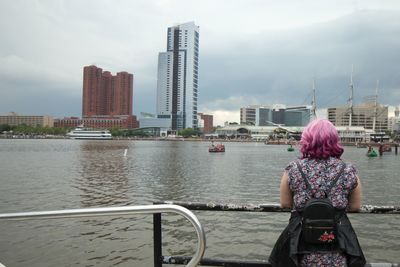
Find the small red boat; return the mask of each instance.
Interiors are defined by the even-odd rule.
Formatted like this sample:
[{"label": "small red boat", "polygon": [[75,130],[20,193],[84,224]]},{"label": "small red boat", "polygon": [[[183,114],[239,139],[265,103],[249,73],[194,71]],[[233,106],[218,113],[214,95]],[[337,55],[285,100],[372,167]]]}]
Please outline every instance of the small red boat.
[{"label": "small red boat", "polygon": [[209,148],[209,152],[225,152],[225,146],[222,144],[218,144],[216,145],[211,145]]}]

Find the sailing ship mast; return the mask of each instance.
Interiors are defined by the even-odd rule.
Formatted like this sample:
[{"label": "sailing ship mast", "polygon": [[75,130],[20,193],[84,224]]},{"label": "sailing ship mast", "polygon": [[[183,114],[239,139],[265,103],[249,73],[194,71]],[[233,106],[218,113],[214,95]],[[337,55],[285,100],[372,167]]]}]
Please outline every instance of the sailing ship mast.
[{"label": "sailing ship mast", "polygon": [[315,79],[313,79],[312,83],[313,93],[312,106],[312,110],[311,110],[313,118],[314,119],[316,119],[317,118],[316,113],[316,104],[315,89]]},{"label": "sailing ship mast", "polygon": [[378,98],[378,94],[379,80],[377,80],[376,91],[376,93],[374,99],[374,108],[373,119],[373,123],[372,130],[375,131],[376,125],[377,114]]},{"label": "sailing ship mast", "polygon": [[353,106],[353,96],[354,92],[353,79],[353,73],[354,67],[352,66],[351,76],[350,81],[350,97],[348,101],[349,101],[349,127],[353,126],[352,125]]}]

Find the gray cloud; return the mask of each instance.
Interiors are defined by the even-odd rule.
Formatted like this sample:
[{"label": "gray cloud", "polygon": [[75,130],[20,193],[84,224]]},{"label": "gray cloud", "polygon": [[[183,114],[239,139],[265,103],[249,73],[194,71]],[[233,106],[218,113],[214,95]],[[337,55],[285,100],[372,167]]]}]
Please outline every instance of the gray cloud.
[{"label": "gray cloud", "polygon": [[[203,55],[201,64],[202,90],[203,106],[215,104],[215,98],[240,97],[255,97],[257,102],[241,104],[245,105],[278,102],[289,104],[303,104],[304,100],[311,92],[313,77],[316,81],[318,103],[323,106],[334,105],[344,105],[349,95],[349,89],[351,66],[354,65],[354,81],[356,102],[361,102],[363,96],[375,94],[376,80],[380,80],[380,99],[382,103],[396,105],[400,104],[400,99],[395,97],[400,86],[400,78],[397,65],[400,59],[400,53],[398,49],[400,42],[400,24],[398,20],[399,12],[360,12],[320,25],[302,28],[295,31],[286,31],[282,33],[265,32],[261,35],[251,36],[232,47],[228,47],[224,53],[208,55]],[[237,109],[236,103],[232,102],[231,109]],[[222,73],[224,79],[220,78]]]},{"label": "gray cloud", "polygon": [[[380,101],[385,104],[396,105],[400,103],[400,77],[398,68],[400,37],[399,4],[389,1],[385,2],[393,11],[379,9],[380,1],[362,1],[360,5],[364,5],[369,11],[355,9],[345,1],[337,1],[333,8],[328,0],[310,10],[302,7],[310,6],[311,2],[303,1],[288,11],[286,1],[254,1],[252,6],[245,1],[226,2],[222,1],[202,1],[201,5],[191,1],[163,1],[123,2],[119,6],[113,1],[43,1],[29,2],[16,0],[5,3],[0,12],[0,33],[2,37],[0,44],[0,114],[12,111],[25,114],[47,114],[60,117],[81,115],[82,66],[93,64],[111,72],[126,71],[134,73],[134,113],[155,112],[157,65],[158,52],[165,51],[167,27],[175,23],[194,20],[200,27],[200,76],[199,111],[238,111],[241,106],[272,103],[295,104],[310,104],[312,78],[316,80],[318,106],[344,105],[347,101],[351,66],[354,65],[355,100],[360,103],[364,96],[374,94],[377,78],[380,82]],[[229,12],[220,12],[229,6]]]}]

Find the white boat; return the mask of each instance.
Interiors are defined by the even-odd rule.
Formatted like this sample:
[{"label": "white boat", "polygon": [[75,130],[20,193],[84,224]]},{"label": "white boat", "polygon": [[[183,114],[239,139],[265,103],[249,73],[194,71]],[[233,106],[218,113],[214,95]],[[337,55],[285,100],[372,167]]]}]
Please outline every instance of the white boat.
[{"label": "white boat", "polygon": [[85,139],[104,140],[108,140],[112,139],[112,135],[109,130],[102,130],[96,129],[86,128],[82,126],[78,126],[78,127],[68,133],[67,134],[68,137],[72,139]]}]

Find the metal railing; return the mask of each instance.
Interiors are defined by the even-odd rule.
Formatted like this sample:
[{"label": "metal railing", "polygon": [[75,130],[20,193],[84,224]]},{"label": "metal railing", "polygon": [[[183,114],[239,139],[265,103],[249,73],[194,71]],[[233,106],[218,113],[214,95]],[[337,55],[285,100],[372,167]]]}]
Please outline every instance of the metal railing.
[{"label": "metal railing", "polygon": [[[191,202],[165,201],[160,202],[156,202],[153,204],[173,204],[185,207],[190,210],[207,211],[243,212],[290,212],[292,209],[282,208],[281,209],[280,204],[274,203],[253,205],[231,204],[212,203],[214,202],[207,203]],[[273,267],[267,260],[239,260],[227,259],[203,258],[198,265],[211,266],[247,267]],[[400,206],[385,206],[363,205],[358,213],[363,214],[391,214],[396,215],[400,214]],[[190,260],[190,257],[184,256],[161,256],[162,262],[155,263],[155,267],[160,267],[164,264],[184,264]],[[363,267],[400,267],[400,263],[373,263],[369,262]],[[158,235],[159,241],[157,238],[158,246],[155,239],[155,247],[159,246],[160,254],[161,255],[161,232],[157,233],[155,231],[154,236]],[[161,214],[154,222],[154,229],[161,228]]]},{"label": "metal railing", "polygon": [[[248,205],[244,204],[225,204],[209,202],[209,203],[190,202],[168,201],[161,201],[159,202],[155,202],[152,204],[172,204],[181,206],[186,208],[190,210],[227,211],[237,211],[260,212],[289,212],[292,210],[288,208],[281,208],[280,204],[276,203],[260,204],[252,204]],[[356,212],[350,212],[348,213],[367,214],[400,214],[400,206],[388,205],[383,206],[373,205],[362,205],[361,209]]]},{"label": "metal railing", "polygon": [[[146,214],[153,214],[153,218],[157,218],[161,216],[161,213],[175,213],[181,215],[191,222],[196,231],[198,240],[196,252],[193,257],[186,261],[187,263],[186,267],[192,267],[197,266],[203,257],[206,245],[206,239],[204,229],[195,215],[189,210],[181,206],[170,204],[161,204],[157,205],[152,205],[132,206],[120,207],[98,208],[74,209],[67,210],[45,211],[30,212],[10,213],[0,214],[0,220],[16,220],[49,218],[49,219],[81,217],[106,216],[119,215]],[[154,249],[155,263],[162,259],[162,255],[158,255],[159,253],[158,249],[155,245]],[[160,229],[154,229],[154,231],[161,231],[161,226]],[[154,242],[156,238],[158,237],[154,236]]]}]

